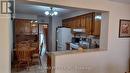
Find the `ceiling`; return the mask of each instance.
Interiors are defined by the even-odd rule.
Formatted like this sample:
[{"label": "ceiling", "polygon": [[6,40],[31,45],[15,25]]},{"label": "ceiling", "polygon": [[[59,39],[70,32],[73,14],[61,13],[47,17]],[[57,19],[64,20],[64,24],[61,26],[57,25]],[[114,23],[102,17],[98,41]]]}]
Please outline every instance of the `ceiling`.
[{"label": "ceiling", "polygon": [[130,4],[130,0],[109,0],[112,1],[119,2],[123,3]]},{"label": "ceiling", "polygon": [[[15,6],[15,10],[16,14],[26,14],[37,15],[41,15],[39,16],[43,15],[44,17],[44,12],[50,10],[50,7],[52,7],[52,6],[49,6],[45,5],[47,6],[37,5],[32,4],[20,3],[16,3]],[[81,10],[86,10],[84,9],[74,8],[70,8],[66,7],[68,8],[64,7],[54,7],[54,5],[53,8],[54,10],[58,11],[59,15],[66,14],[64,13],[69,13]]]},{"label": "ceiling", "polygon": [[[24,0],[16,0],[15,6],[15,10],[16,14],[25,14],[36,15],[45,16],[44,12],[50,10],[50,7],[53,7],[54,10],[58,11],[58,15],[64,15],[62,14],[72,13],[78,11],[87,11],[85,12],[89,11],[87,12],[97,11],[95,10],[84,9],[78,8],[66,7],[62,6],[58,6],[46,4],[32,3],[30,3],[26,1],[24,3]],[[130,0],[109,0],[112,1],[121,2],[126,3],[130,3]]]}]

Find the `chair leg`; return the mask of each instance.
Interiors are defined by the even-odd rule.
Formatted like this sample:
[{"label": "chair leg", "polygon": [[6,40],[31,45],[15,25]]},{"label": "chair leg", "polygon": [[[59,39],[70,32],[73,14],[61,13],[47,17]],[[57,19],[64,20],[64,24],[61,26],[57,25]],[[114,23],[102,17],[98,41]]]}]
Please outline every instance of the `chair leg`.
[{"label": "chair leg", "polygon": [[41,59],[39,55],[38,59],[39,57],[39,64],[41,67]]},{"label": "chair leg", "polygon": [[27,64],[27,69],[29,72],[30,62],[31,61],[28,61]]},{"label": "chair leg", "polygon": [[19,64],[18,62],[15,66],[15,67],[17,70],[18,73],[18,64]]},{"label": "chair leg", "polygon": [[18,73],[18,63],[16,63],[15,67]]}]

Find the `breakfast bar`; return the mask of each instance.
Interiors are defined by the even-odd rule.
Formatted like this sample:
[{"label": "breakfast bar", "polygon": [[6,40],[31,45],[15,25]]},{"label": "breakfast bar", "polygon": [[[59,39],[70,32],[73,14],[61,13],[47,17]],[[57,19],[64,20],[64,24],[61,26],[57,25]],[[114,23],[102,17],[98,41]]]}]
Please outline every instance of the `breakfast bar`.
[{"label": "breakfast bar", "polygon": [[[73,67],[73,63],[72,61],[76,62],[76,61],[78,62],[74,65],[74,66],[77,65],[79,64],[77,63],[81,63],[77,61],[78,60],[79,60],[81,59],[77,59],[79,58],[84,57],[84,59],[87,59],[85,55],[88,54],[101,53],[105,52],[105,49],[101,49],[97,48],[99,49],[95,48],[97,49],[83,49],[68,51],[64,51],[50,52],[47,53],[47,60],[48,64],[47,62],[48,68],[47,73],[61,73],[56,71],[60,71],[63,70],[64,72],[63,68],[68,68],[71,64]],[[64,64],[69,64],[67,65],[62,65]],[[74,57],[75,59],[75,60],[73,59]],[[77,55],[77,58],[76,57]],[[81,60],[82,61],[82,58]]]}]

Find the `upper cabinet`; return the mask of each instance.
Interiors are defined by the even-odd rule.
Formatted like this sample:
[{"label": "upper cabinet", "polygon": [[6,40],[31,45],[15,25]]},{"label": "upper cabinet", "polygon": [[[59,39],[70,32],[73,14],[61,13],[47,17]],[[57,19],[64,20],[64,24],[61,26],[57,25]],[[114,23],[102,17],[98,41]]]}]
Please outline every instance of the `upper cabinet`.
[{"label": "upper cabinet", "polygon": [[94,24],[94,19],[93,14],[95,13],[88,13],[90,14],[86,14],[85,17],[85,25],[86,33],[87,35],[91,35],[93,31],[93,28],[92,28]]},{"label": "upper cabinet", "polygon": [[92,26],[93,30],[92,34],[96,36],[100,36],[101,24],[101,13],[95,13],[94,15],[93,28]]},{"label": "upper cabinet", "polygon": [[31,26],[31,34],[36,35],[38,34],[38,24],[34,23],[32,23]]},{"label": "upper cabinet", "polygon": [[81,26],[79,27],[84,28],[86,25],[86,16],[82,15],[80,18],[80,22]]},{"label": "upper cabinet", "polygon": [[18,34],[29,34],[31,31],[31,24],[29,20],[21,19],[15,19],[15,33]]},{"label": "upper cabinet", "polygon": [[23,19],[15,19],[15,23],[14,21],[15,27],[15,32],[18,36],[20,34],[29,35],[34,34],[38,34],[38,24],[32,23],[31,24],[31,20]]},{"label": "upper cabinet", "polygon": [[86,35],[91,35],[100,36],[100,31],[101,23],[101,19],[96,19],[95,17],[98,15],[100,15],[94,12],[91,13],[90,13],[78,16],[66,19],[62,20],[63,25],[64,27],[68,27],[72,29],[81,28],[85,29],[86,33]]}]

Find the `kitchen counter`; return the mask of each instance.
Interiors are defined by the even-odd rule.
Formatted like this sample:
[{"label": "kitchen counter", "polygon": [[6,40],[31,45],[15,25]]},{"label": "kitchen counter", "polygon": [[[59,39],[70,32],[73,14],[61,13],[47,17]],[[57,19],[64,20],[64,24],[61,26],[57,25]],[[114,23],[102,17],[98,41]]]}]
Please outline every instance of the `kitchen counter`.
[{"label": "kitchen counter", "polygon": [[[84,49],[80,50],[82,49],[78,50],[72,50],[64,51],[50,52],[47,53],[47,66],[50,67],[57,67],[57,63],[55,62],[57,62],[57,58],[60,56],[64,56],[63,57],[66,55],[76,54],[76,55],[84,53],[97,52],[104,51],[107,49],[101,49],[97,48],[95,49]],[[55,69],[48,69],[47,72],[50,73],[55,73]],[[60,60],[61,60],[61,59],[60,58]]]},{"label": "kitchen counter", "polygon": [[46,53],[50,56],[58,56],[63,55],[76,54],[85,53],[92,52],[105,51],[107,49],[101,49],[98,48],[94,49],[87,49],[79,50],[75,50],[63,51],[50,52]]}]

